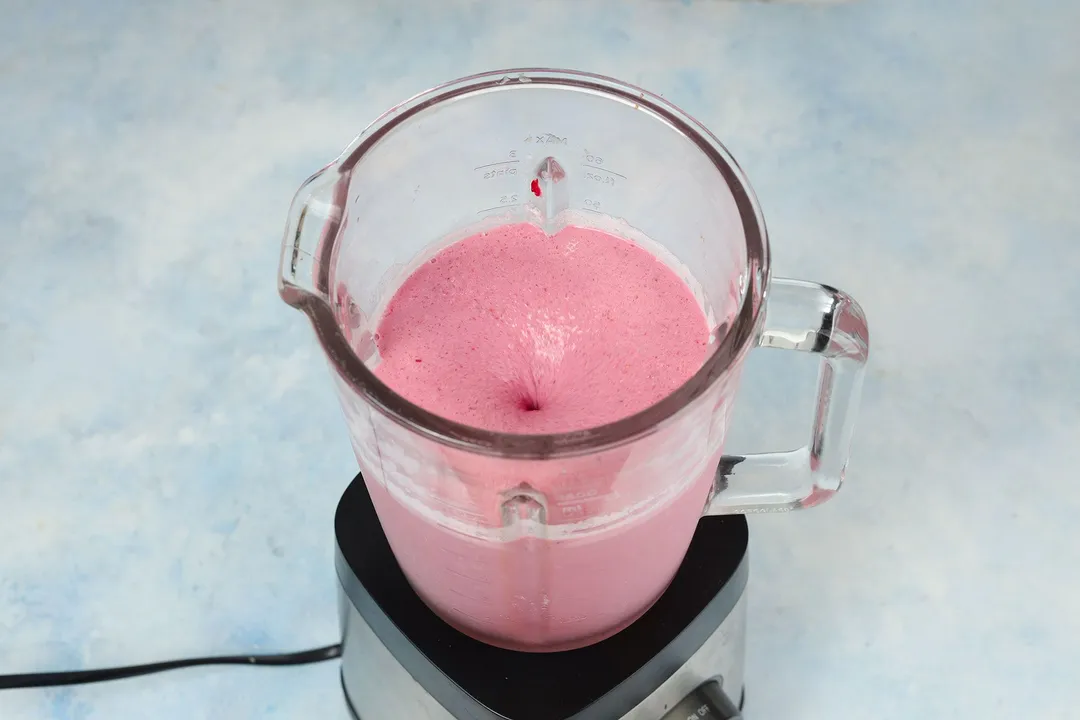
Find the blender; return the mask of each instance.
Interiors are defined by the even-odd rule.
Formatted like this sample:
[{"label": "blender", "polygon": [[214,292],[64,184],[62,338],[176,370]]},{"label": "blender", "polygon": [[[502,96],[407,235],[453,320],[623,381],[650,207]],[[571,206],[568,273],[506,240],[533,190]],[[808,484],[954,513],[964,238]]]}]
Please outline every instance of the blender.
[{"label": "blender", "polygon": [[[612,79],[583,73],[541,69],[489,72],[448,83],[409,99],[374,121],[340,157],[305,182],[292,202],[281,258],[278,288],[285,301],[308,315],[327,358],[361,472],[340,500],[335,520],[344,692],[353,714],[361,719],[671,720],[738,717],[742,703],[748,534],[744,513],[805,508],[830,499],[843,480],[868,350],[867,321],[856,301],[825,285],[771,277],[766,226],[748,181],[728,152],[706,128],[660,97]],[[601,427],[549,435],[512,435],[461,425],[411,403],[377,378],[377,323],[395,287],[443,246],[479,229],[510,222],[532,222],[550,235],[569,224],[606,230],[646,247],[688,282],[710,322],[709,357],[678,390],[645,410]],[[806,446],[791,451],[735,456],[721,454],[742,366],[754,347],[795,350],[819,355],[818,395]]]}]

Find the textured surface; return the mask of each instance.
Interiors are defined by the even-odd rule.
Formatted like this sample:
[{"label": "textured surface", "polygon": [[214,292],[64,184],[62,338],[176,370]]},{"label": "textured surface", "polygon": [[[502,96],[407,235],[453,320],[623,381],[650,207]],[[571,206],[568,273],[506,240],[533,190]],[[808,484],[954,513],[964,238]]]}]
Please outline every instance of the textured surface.
[{"label": "textured surface", "polygon": [[566,432],[601,426],[645,409],[676,390],[703,365],[709,342],[709,325],[690,288],[664,263],[634,243],[597,230],[569,226],[551,237],[530,223],[502,226],[458,241],[415,270],[393,296],[378,325],[379,377],[406,398],[443,417],[477,427],[507,433],[534,434]]},{"label": "textured surface", "polygon": [[[335,638],[331,510],[355,467],[329,382],[305,319],[278,301],[273,280],[286,207],[293,190],[382,109],[442,79],[499,66],[550,64],[604,72],[657,90],[702,119],[726,142],[753,180],[771,225],[776,271],[842,286],[865,304],[874,334],[871,364],[848,485],[835,501],[810,513],[753,519],[748,704],[750,720],[1074,717],[1080,659],[1080,542],[1078,538],[1080,439],[1080,204],[1080,58],[1074,49],[1080,6],[1070,0],[861,1],[825,7],[767,3],[680,2],[387,3],[332,1],[34,2],[8,0],[0,38],[0,672],[107,665],[212,651],[300,648]],[[208,669],[87,688],[0,694],[0,717],[70,719],[345,718],[333,664],[303,669]],[[797,441],[809,401],[808,368],[781,355],[757,352],[737,411],[735,450]]]}]

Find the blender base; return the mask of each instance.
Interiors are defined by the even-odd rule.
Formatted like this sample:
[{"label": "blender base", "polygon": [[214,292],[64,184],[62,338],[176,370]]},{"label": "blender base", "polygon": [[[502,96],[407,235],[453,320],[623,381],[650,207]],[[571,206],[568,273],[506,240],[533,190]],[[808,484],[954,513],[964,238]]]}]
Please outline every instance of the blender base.
[{"label": "blender base", "polygon": [[[349,715],[352,720],[367,720],[362,718],[353,705],[348,693],[345,683],[344,676],[342,672],[341,679],[342,690],[344,694]],[[740,694],[740,698],[737,709],[740,714],[745,706],[745,689]],[[727,716],[717,715],[715,717],[727,718],[727,720],[739,720],[741,715],[729,713]],[[710,716],[707,714],[703,716],[696,716],[691,714],[687,717],[702,718],[709,720]],[[676,716],[676,720],[683,720],[680,717]]]},{"label": "blender base", "polygon": [[340,620],[342,629],[342,685],[351,714],[359,720],[636,720],[720,720],[740,717],[743,689],[748,532],[743,516],[705,517],[700,522],[683,562],[666,592],[641,618],[609,639],[576,650],[552,653],[513,652],[482,643],[454,629],[429,610],[408,584],[385,538],[361,475],[345,491],[335,515]]}]

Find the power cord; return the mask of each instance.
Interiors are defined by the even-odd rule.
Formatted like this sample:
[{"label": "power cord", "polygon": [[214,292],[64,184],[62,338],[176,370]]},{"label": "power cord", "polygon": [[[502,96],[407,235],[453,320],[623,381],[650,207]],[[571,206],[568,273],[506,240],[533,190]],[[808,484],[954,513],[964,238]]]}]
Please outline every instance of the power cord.
[{"label": "power cord", "polygon": [[300,652],[285,654],[222,656],[175,660],[142,665],[92,670],[0,675],[0,690],[51,687],[93,683],[123,679],[190,667],[212,665],[289,666],[311,664],[339,658],[341,654],[341,645],[337,644]]}]

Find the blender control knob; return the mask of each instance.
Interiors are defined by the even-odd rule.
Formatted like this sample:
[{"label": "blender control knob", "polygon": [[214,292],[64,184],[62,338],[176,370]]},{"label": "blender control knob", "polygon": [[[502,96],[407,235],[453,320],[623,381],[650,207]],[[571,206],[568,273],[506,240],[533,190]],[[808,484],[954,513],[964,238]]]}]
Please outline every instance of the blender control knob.
[{"label": "blender control knob", "polygon": [[742,716],[740,710],[727,696],[723,691],[719,682],[714,680],[705,683],[690,693],[660,720],[741,720]]}]

